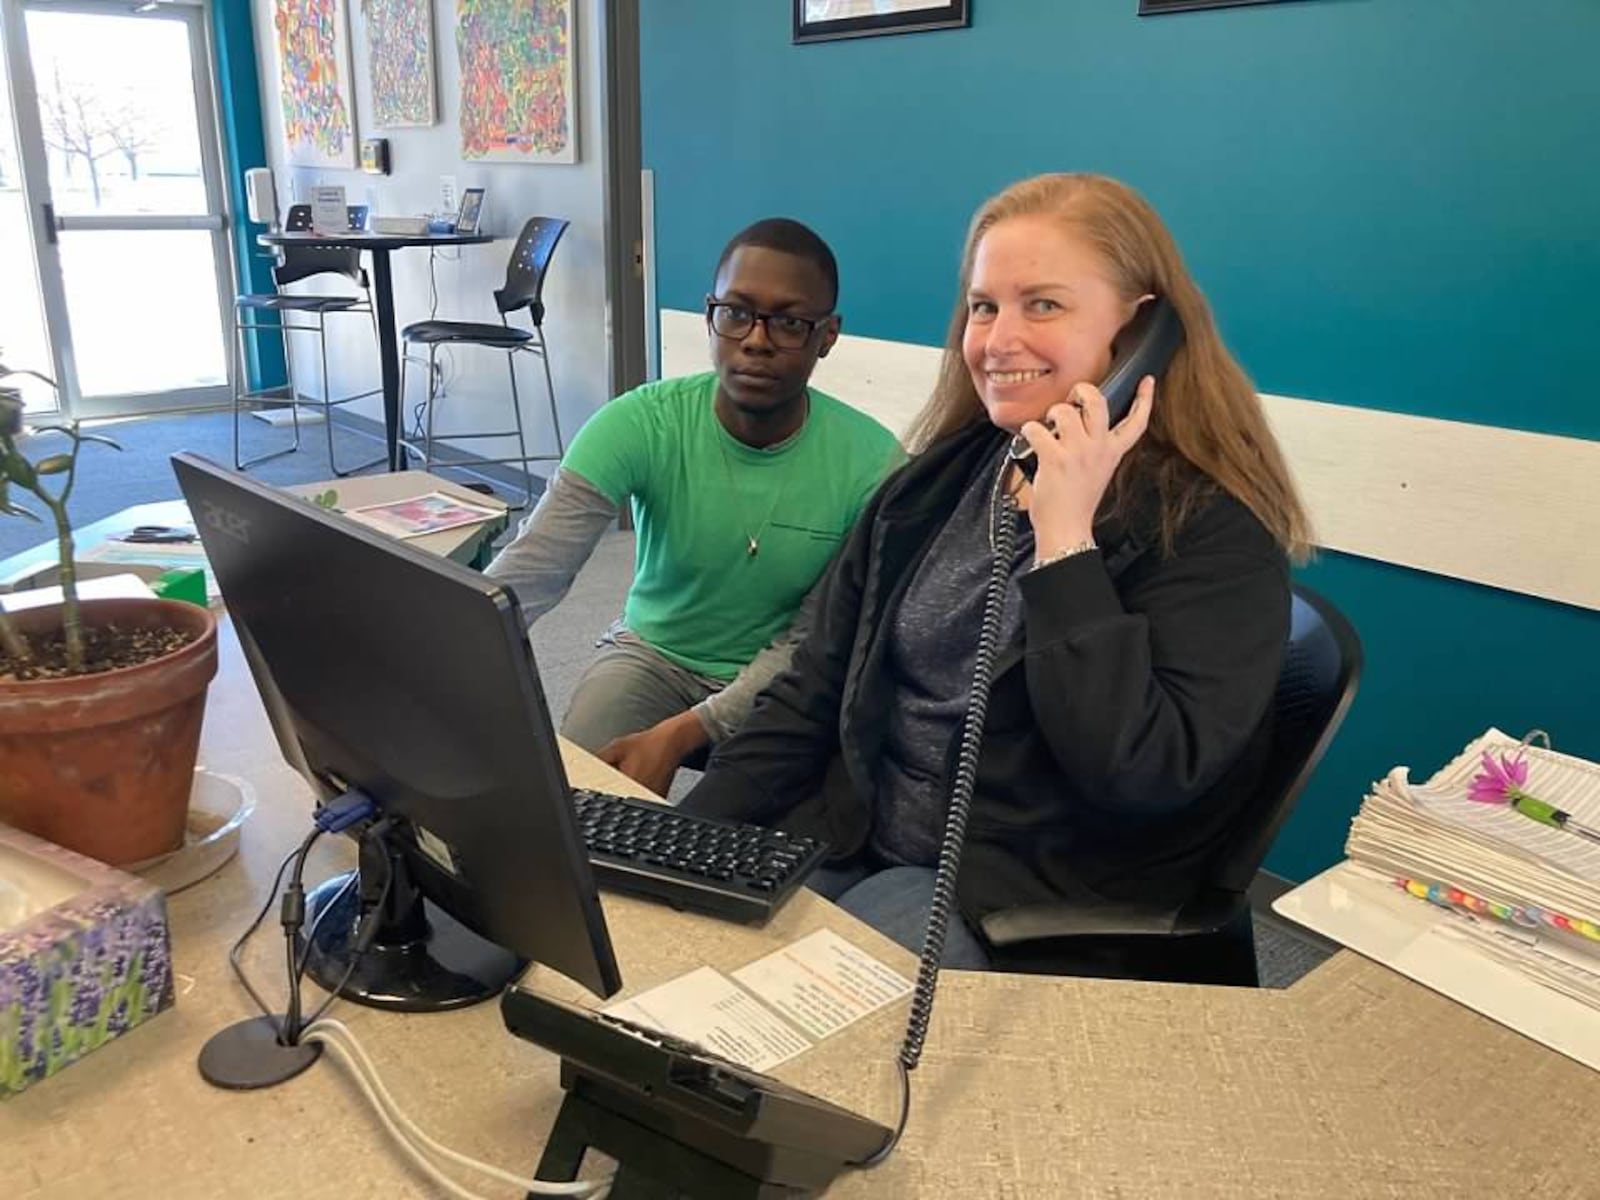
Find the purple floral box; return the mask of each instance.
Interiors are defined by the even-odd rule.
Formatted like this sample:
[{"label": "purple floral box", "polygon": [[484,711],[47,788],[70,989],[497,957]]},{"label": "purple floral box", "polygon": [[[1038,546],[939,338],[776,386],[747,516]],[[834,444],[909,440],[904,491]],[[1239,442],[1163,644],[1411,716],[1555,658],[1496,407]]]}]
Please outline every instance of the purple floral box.
[{"label": "purple floral box", "polygon": [[60,1069],[174,1004],[171,953],[164,893],[142,880],[0,823],[0,1102]]}]

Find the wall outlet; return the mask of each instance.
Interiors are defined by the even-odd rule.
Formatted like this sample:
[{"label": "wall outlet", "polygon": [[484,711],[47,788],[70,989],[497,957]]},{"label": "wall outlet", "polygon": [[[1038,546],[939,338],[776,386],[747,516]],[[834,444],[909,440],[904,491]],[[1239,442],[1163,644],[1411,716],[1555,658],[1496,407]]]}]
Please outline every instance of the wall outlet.
[{"label": "wall outlet", "polygon": [[458,211],[459,203],[456,177],[452,175],[441,175],[440,180],[440,186],[441,214],[452,214]]}]

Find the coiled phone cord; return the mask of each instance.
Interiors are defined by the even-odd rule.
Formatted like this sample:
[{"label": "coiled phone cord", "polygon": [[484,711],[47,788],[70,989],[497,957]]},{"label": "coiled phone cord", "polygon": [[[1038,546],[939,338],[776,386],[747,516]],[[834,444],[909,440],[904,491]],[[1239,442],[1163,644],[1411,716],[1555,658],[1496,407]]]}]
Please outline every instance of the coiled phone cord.
[{"label": "coiled phone cord", "polygon": [[993,552],[971,689],[963,724],[959,757],[943,835],[930,908],[904,1038],[897,1058],[902,1099],[896,1128],[881,1148],[855,1165],[869,1167],[882,1163],[893,1151],[906,1127],[910,1104],[909,1073],[917,1067],[930,1024],[941,960],[955,900],[955,888],[974,789],[1006,594],[1011,578],[1017,528],[1017,507],[1009,495],[1000,495],[1010,461],[1004,459],[995,485],[999,503],[990,509],[999,515],[991,524]]}]

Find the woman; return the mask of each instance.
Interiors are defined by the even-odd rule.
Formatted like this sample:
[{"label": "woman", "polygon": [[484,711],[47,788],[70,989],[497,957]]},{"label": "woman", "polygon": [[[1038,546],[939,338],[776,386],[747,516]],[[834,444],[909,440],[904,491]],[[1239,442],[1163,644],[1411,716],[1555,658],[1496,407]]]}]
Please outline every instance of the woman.
[{"label": "woman", "polygon": [[[911,430],[913,459],[880,489],[826,580],[815,628],[684,803],[687,809],[825,836],[839,855],[812,885],[912,950],[920,949],[961,736],[997,534],[1015,524],[970,815],[944,964],[985,966],[984,917],[1029,902],[1182,901],[1192,890],[1261,769],[1290,608],[1288,562],[1308,544],[1308,525],[1251,383],[1223,347],[1209,310],[1158,215],[1132,189],[1100,176],[1051,174],[1014,185],[979,210],[966,242],[958,301],[935,394]],[[1113,426],[1099,388],[1121,327],[1158,296],[1180,316],[1187,336],[1159,381],[1144,377],[1126,418]],[[1005,452],[1018,431],[1038,455],[1031,483]]]}]

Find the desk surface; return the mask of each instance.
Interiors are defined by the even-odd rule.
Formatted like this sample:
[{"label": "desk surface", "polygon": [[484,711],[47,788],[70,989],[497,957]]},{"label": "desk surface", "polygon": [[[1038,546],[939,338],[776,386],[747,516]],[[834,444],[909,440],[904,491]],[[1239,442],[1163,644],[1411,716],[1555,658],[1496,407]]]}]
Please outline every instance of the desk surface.
[{"label": "desk surface", "polygon": [[504,501],[423,471],[400,471],[356,476],[316,483],[290,486],[284,490],[303,496],[314,496],[331,490],[336,493],[336,506],[342,509],[395,502],[436,491],[459,498],[469,504],[498,510],[500,516],[471,525],[444,530],[408,540],[415,547],[464,563],[471,563],[485,542],[505,528],[507,507]]},{"label": "desk surface", "polygon": [[[1593,1197],[1593,1168],[1584,1133],[1600,1101],[1600,1076],[1380,967],[1344,952],[1285,992],[950,972],[943,977],[906,1135],[897,1153],[877,1171],[843,1176],[829,1197],[1261,1197]],[[329,1061],[271,1092],[234,1094],[211,1090],[197,1075],[194,1058],[210,1033],[251,1013],[226,966],[226,949],[261,902],[275,866],[304,830],[310,792],[280,760],[231,633],[207,712],[202,759],[212,769],[249,777],[261,797],[238,860],[170,901],[179,996],[176,1008],[0,1107],[6,1197],[21,1200],[154,1196],[182,1200],[440,1196],[399,1158],[343,1068]],[[447,1145],[507,1167],[532,1170],[561,1099],[554,1057],[505,1033],[494,1004],[452,1014],[400,1015],[340,1004],[333,1012],[357,1031],[408,1115]],[[802,892],[765,930],[747,929],[612,895],[603,901],[629,994],[706,963],[729,971],[818,927],[830,927],[909,974],[912,957],[814,895]],[[904,1005],[878,1013],[779,1069],[786,1080],[889,1123],[897,1093],[893,1065]],[[580,751],[568,755],[572,780],[620,791],[638,789]],[[281,977],[281,946],[270,927],[252,945],[251,972],[264,985]],[[318,879],[349,863],[351,846],[336,838],[316,851],[307,878]],[[526,982],[573,999],[582,992],[538,967]]]},{"label": "desk surface", "polygon": [[[405,471],[294,485],[283,490],[306,497],[334,489],[341,508],[392,502],[437,490],[474,504],[505,511],[506,503],[423,471]],[[193,523],[185,501],[178,499],[132,506],[73,531],[79,553],[141,525],[183,526]],[[504,515],[477,524],[446,530],[409,540],[417,547],[463,563],[472,563],[487,539],[492,539],[506,526]],[[0,584],[10,585],[56,564],[58,557],[54,539],[0,561]],[[80,562],[80,572],[123,573],[131,569],[123,565]]]},{"label": "desk surface", "polygon": [[484,244],[496,240],[491,234],[424,233],[420,234],[386,234],[369,231],[357,231],[326,233],[308,231],[280,232],[259,234],[257,241],[265,245],[302,245],[338,247],[343,246],[358,249],[389,250],[417,246],[440,246]]}]

